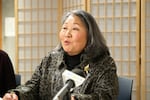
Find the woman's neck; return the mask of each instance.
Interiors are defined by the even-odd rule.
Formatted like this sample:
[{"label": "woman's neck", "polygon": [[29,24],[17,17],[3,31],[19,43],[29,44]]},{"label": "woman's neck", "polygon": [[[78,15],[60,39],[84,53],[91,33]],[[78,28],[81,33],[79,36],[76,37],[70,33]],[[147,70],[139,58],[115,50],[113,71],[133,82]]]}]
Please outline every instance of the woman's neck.
[{"label": "woman's neck", "polygon": [[67,69],[70,70],[71,70],[76,66],[80,64],[80,59],[81,53],[77,55],[71,56],[66,53],[65,54],[65,62],[67,66]]}]

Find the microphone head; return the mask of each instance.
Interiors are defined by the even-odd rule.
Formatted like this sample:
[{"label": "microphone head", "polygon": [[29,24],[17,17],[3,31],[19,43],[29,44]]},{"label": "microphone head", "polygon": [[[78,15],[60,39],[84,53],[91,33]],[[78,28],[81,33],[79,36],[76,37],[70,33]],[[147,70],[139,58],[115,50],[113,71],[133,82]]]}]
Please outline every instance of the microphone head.
[{"label": "microphone head", "polygon": [[[75,84],[75,87],[81,85],[85,79],[84,77],[81,77],[84,76],[83,71],[79,69],[76,69],[72,71],[66,70],[62,74],[63,81],[65,85],[67,80],[70,80],[70,79],[73,80]],[[81,76],[81,75],[83,75]],[[76,74],[77,73],[77,74]],[[80,75],[79,75],[80,74]]]}]

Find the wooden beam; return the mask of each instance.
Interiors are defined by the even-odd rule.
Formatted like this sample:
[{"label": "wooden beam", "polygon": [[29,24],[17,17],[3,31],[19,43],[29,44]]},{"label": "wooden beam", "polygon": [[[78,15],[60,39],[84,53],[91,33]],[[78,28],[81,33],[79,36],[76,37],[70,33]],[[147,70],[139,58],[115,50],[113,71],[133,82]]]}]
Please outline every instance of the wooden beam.
[{"label": "wooden beam", "polygon": [[141,2],[140,1],[142,0],[136,0],[137,7],[136,8],[136,14],[137,12],[136,16],[137,14],[136,20],[137,24],[136,25],[137,29],[136,27],[136,35],[137,33],[136,38],[136,70],[137,68],[136,73],[136,100],[141,100],[141,91],[140,93],[141,89],[141,79],[142,81],[141,76]]},{"label": "wooden beam", "polygon": [[145,25],[146,17],[145,19],[146,12],[145,8],[146,10],[146,0],[141,0],[141,23],[142,21],[141,26],[141,68],[142,66],[141,71],[141,99],[139,100],[146,100],[146,95],[149,95],[147,94],[146,93],[146,89],[147,91],[146,86],[146,29],[145,31],[146,27]]}]

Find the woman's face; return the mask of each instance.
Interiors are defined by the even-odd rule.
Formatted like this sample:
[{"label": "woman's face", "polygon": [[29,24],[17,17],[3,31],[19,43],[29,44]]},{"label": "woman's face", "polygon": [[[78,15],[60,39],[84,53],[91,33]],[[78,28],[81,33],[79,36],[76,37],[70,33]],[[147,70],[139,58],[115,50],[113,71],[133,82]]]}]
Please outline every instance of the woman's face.
[{"label": "woman's face", "polygon": [[85,25],[84,25],[78,16],[70,15],[66,20],[62,26],[61,30],[59,34],[59,37],[63,48],[65,52],[66,52],[70,55],[72,56],[75,55],[79,54],[85,47],[87,42],[87,33]]}]

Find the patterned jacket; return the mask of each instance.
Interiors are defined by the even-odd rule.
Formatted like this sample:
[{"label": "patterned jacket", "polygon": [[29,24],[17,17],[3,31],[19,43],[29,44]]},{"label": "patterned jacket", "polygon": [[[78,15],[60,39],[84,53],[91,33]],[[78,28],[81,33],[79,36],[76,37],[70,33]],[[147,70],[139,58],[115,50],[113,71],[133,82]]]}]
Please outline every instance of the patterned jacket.
[{"label": "patterned jacket", "polygon": [[[82,61],[77,67],[81,68],[83,71],[85,66],[89,65],[89,69],[88,71],[89,75],[87,75],[83,84],[78,87],[74,88],[73,94],[74,94],[77,99],[78,100],[116,100],[118,93],[118,79],[116,71],[116,66],[114,60],[108,55],[104,55],[102,56],[98,56],[93,59],[89,60],[86,60],[83,56]],[[15,89],[10,91],[16,91],[16,92],[19,96],[20,100],[52,100],[52,99],[56,94],[63,86],[64,84],[63,85],[62,73],[66,68],[67,67],[64,60],[64,53],[61,49],[61,51],[57,50],[53,50],[53,51],[49,53],[49,55],[45,57],[37,68],[32,76],[32,78],[23,85],[19,86]]]}]

